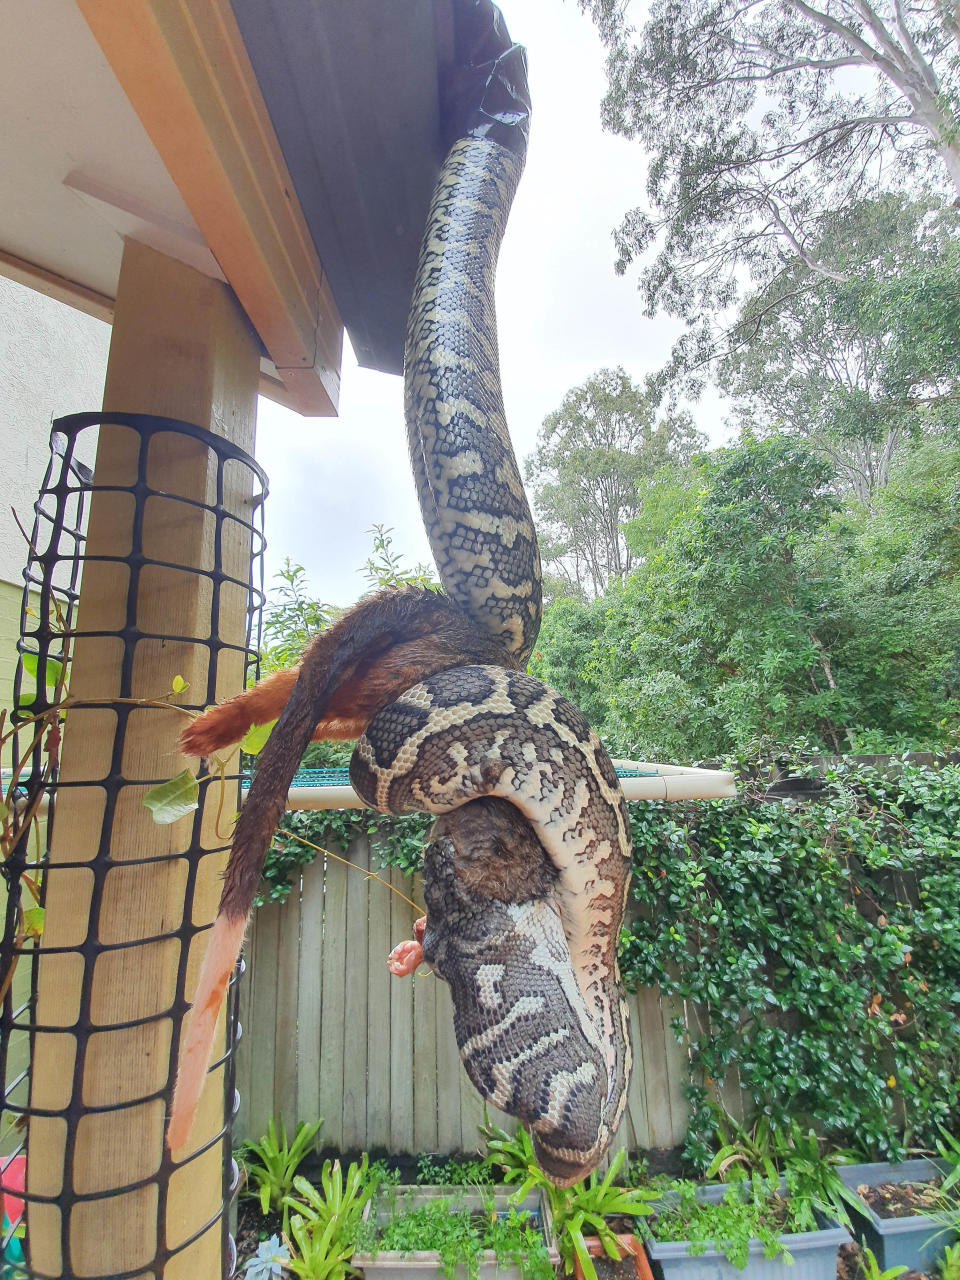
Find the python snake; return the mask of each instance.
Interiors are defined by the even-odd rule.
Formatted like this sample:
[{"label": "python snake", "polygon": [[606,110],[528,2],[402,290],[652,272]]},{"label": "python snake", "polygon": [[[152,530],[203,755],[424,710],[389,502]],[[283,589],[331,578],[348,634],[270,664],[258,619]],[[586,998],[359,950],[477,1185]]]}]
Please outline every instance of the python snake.
[{"label": "python snake", "polygon": [[[484,1097],[530,1124],[540,1163],[557,1183],[571,1183],[596,1166],[609,1146],[624,1111],[631,1061],[627,1013],[616,958],[630,871],[629,821],[614,767],[596,735],[573,705],[527,674],[491,666],[464,666],[441,671],[410,689],[375,715],[353,754],[350,779],[361,798],[379,811],[447,813],[480,797],[501,797],[520,809],[559,875],[552,899],[472,904],[458,890],[449,840],[428,848],[424,876],[429,915],[423,952],[451,987],[459,1048],[468,1074]],[[523,158],[489,138],[466,138],[452,146],[437,185],[423,243],[408,327],[405,367],[405,399],[410,455],[427,532],[445,592],[519,663],[526,664],[539,630],[541,591],[536,535],[505,421],[500,383],[493,287],[499,247]]]},{"label": "python snake", "polygon": [[198,717],[180,738],[185,753],[206,756],[279,713],[237,823],[218,910],[199,973],[167,1129],[167,1143],[174,1152],[187,1143],[213,1049],[223,996],[239,954],[271,837],[284,811],[290,782],[310,736],[360,737],[350,767],[355,788],[369,805],[386,812],[426,811],[439,815],[423,861],[427,919],[421,951],[452,990],[457,1040],[466,1069],[481,1095],[530,1126],[538,1159],[553,1182],[567,1186],[596,1167],[609,1147],[624,1111],[631,1064],[627,1019],[616,956],[630,870],[629,823],[614,767],[595,734],[572,704],[523,672],[540,625],[541,585],[536,536],[505,420],[500,382],[493,286],[499,246],[523,163],[525,128],[512,128],[527,105],[523,50],[510,45],[489,64],[490,106],[483,99],[442,167],[427,223],[410,311],[405,354],[405,408],[411,460],[423,516],[445,593],[388,590],[364,600],[311,640],[297,672],[280,673]]}]

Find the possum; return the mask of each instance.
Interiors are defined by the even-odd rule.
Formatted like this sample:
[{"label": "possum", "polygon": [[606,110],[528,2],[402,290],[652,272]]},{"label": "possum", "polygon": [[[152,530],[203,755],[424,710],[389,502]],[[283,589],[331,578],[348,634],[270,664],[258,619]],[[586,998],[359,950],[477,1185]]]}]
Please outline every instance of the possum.
[{"label": "possum", "polygon": [[[240,951],[272,835],[284,814],[289,785],[310,739],[356,739],[380,709],[419,681],[448,667],[477,663],[517,669],[517,660],[494,640],[484,635],[446,595],[422,587],[388,588],[358,603],[309,643],[298,668],[272,674],[255,687],[201,714],[181,736],[180,745],[185,754],[207,756],[240,740],[252,725],[278,721],[258,759],[258,766],[234,834],[217,915],[210,933],[180,1059],[166,1138],[169,1149],[178,1151],[188,1139],[211,1056],[218,1015]],[[469,804],[460,819],[448,814],[445,831],[463,826],[464,859],[468,864],[483,823]]]}]

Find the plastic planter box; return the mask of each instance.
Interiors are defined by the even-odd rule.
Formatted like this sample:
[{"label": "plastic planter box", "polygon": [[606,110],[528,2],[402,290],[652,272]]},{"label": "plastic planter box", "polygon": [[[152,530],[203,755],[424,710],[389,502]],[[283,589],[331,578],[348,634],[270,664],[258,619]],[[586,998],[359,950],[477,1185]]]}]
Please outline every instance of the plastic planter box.
[{"label": "plastic planter box", "polygon": [[[947,1246],[956,1240],[956,1234],[922,1214],[914,1214],[900,1218],[880,1218],[868,1204],[861,1200],[862,1209],[859,1213],[852,1206],[850,1210],[855,1232],[874,1253],[882,1270],[899,1264],[920,1272],[933,1273],[935,1263],[942,1255]],[[883,1183],[926,1182],[946,1172],[946,1165],[930,1159],[917,1159],[898,1163],[873,1163],[838,1167],[838,1172],[845,1185],[854,1190],[860,1185],[879,1185]]]},{"label": "plastic planter box", "polygon": [[[368,1280],[433,1280],[442,1273],[437,1251],[416,1251],[405,1253],[381,1249],[377,1254],[355,1253],[351,1262],[351,1267],[362,1269]],[[452,1186],[429,1187],[413,1186],[400,1186],[395,1189],[395,1200],[390,1192],[376,1196],[364,1209],[364,1220],[374,1219],[380,1225],[384,1224],[397,1212],[418,1207],[430,1200],[438,1198],[454,1198],[470,1211],[483,1208],[484,1195],[474,1189]],[[555,1266],[559,1263],[559,1256],[552,1244],[552,1221],[548,1206],[538,1193],[532,1193],[515,1206],[510,1198],[517,1189],[510,1186],[498,1186],[488,1189],[498,1210],[506,1211],[512,1207],[537,1215],[546,1242],[551,1263]],[[521,1269],[516,1266],[498,1264],[495,1253],[488,1250],[481,1254],[478,1280],[521,1280]],[[466,1268],[458,1267],[456,1277],[466,1276]]]},{"label": "plastic planter box", "polygon": [[[778,1237],[793,1259],[792,1265],[781,1255],[774,1258],[765,1257],[763,1244],[758,1240],[751,1241],[747,1264],[744,1269],[738,1269],[720,1252],[709,1248],[703,1253],[691,1255],[687,1241],[665,1242],[648,1241],[646,1246],[655,1280],[737,1280],[745,1276],[752,1280],[836,1280],[838,1247],[851,1239],[846,1229],[834,1223],[814,1232],[797,1234],[789,1233]],[[721,1201],[728,1185],[705,1186],[698,1191],[698,1199],[714,1203]]]}]

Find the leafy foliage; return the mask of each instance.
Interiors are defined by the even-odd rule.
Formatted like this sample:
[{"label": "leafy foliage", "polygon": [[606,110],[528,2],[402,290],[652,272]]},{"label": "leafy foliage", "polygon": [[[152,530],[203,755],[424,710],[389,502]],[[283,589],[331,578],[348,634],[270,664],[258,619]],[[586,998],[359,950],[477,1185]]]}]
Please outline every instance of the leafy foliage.
[{"label": "leafy foliage", "polygon": [[622,368],[602,369],[566,394],[560,407],[547,416],[539,433],[537,449],[526,461],[526,479],[533,489],[543,561],[558,578],[559,587],[579,596],[591,596],[603,591],[613,579],[622,579],[632,568],[633,554],[621,528],[639,509],[637,485],[671,460],[683,463],[706,442],[685,413],[656,420],[657,398],[635,386]]},{"label": "leafy foliage", "polygon": [[308,593],[305,568],[301,565],[294,563],[287,556],[283,568],[274,575],[280,584],[272,589],[272,596],[264,610],[263,643],[261,650],[261,668],[264,673],[295,665],[309,641],[335,617],[338,611],[335,607],[315,599]]},{"label": "leafy foliage", "polygon": [[461,1265],[472,1280],[476,1280],[483,1250],[493,1250],[500,1265],[518,1265],[525,1280],[549,1280],[553,1273],[541,1231],[532,1225],[529,1213],[511,1207],[503,1217],[495,1210],[492,1199],[484,1203],[482,1212],[477,1214],[464,1204],[462,1198],[442,1196],[412,1208],[404,1208],[398,1202],[386,1223],[378,1228],[366,1223],[358,1241],[362,1248],[376,1254],[382,1251],[409,1253],[426,1250],[437,1251],[442,1272],[452,1280]]},{"label": "leafy foliage", "polygon": [[780,1257],[786,1262],[792,1262],[792,1258],[779,1236],[804,1229],[795,1221],[791,1201],[784,1198],[777,1183],[770,1184],[756,1174],[749,1179],[729,1185],[720,1200],[712,1201],[701,1198],[699,1184],[686,1180],[676,1180],[667,1190],[649,1229],[651,1236],[659,1242],[686,1241],[691,1255],[698,1256],[710,1249],[723,1254],[733,1266],[743,1270],[747,1263],[751,1240],[760,1241],[766,1258]]},{"label": "leafy foliage", "polygon": [[692,322],[677,352],[678,364],[688,368],[717,350],[717,311],[732,304],[746,275],[765,286],[788,259],[799,258],[823,274],[841,274],[817,256],[823,217],[908,183],[922,181],[954,197],[960,188],[960,148],[957,125],[960,84],[956,18],[948,6],[922,4],[909,7],[882,0],[854,5],[832,0],[813,7],[802,0],[761,0],[744,6],[732,0],[655,0],[636,40],[619,0],[580,0],[597,21],[610,50],[604,120],[606,128],[640,140],[650,157],[647,175],[648,207],[631,210],[616,234],[619,271],[647,254],[641,285],[648,313],[665,310]]},{"label": "leafy foliage", "polygon": [[392,529],[376,523],[368,532],[373,536],[374,544],[373,549],[362,570],[371,591],[397,586],[414,585],[439,590],[440,585],[432,568],[419,563],[412,569],[408,569],[404,564],[402,555],[394,550],[392,544]]},{"label": "leafy foliage", "polygon": [[815,248],[820,259],[838,268],[831,276],[813,270],[798,257],[784,267],[775,280],[747,299],[731,335],[731,351],[718,365],[719,384],[734,398],[736,414],[759,432],[784,431],[809,438],[834,464],[844,488],[866,503],[887,483],[892,465],[910,441],[955,427],[960,416],[960,289],[960,219],[955,209],[931,201],[889,196],[844,210],[825,225]]},{"label": "leafy foliage", "polygon": [[955,516],[960,456],[954,436],[927,441],[897,466],[872,511],[842,510],[830,463],[802,440],[782,435],[760,440],[748,435],[739,443],[696,460],[688,486],[666,479],[676,512],[658,545],[645,544],[646,560],[629,579],[589,605],[566,599],[547,611],[531,667],[534,673],[578,703],[617,754],[643,758],[702,759],[716,757],[761,739],[777,744],[804,739],[815,749],[884,751],[948,744],[960,707],[960,578],[957,574]]},{"label": "leafy foliage", "polygon": [[248,1179],[249,1193],[259,1200],[262,1214],[283,1212],[285,1226],[287,1221],[287,1209],[284,1202],[293,1190],[296,1171],[313,1147],[316,1136],[323,1123],[322,1119],[310,1124],[299,1121],[292,1142],[288,1141],[285,1124],[281,1116],[279,1123],[279,1138],[274,1120],[270,1118],[267,1134],[261,1139],[244,1143],[238,1152]]},{"label": "leafy foliage", "polygon": [[420,1153],[417,1159],[417,1184],[425,1186],[451,1186],[490,1185],[493,1179],[490,1167],[484,1161],[467,1159],[463,1160],[447,1159],[426,1153]]},{"label": "leafy foliage", "polygon": [[692,1113],[686,1155],[701,1168],[709,1162],[718,1126],[708,1098],[733,1071],[753,1111],[781,1130],[794,1120],[878,1157],[901,1155],[905,1146],[932,1142],[960,1105],[960,904],[956,890],[960,856],[955,835],[960,819],[960,768],[929,770],[905,764],[893,775],[842,764],[827,773],[822,802],[797,808],[753,801],[632,805],[637,912],[624,943],[621,967],[630,986],[654,985],[698,1010],[689,1027],[676,1027],[690,1049]]}]

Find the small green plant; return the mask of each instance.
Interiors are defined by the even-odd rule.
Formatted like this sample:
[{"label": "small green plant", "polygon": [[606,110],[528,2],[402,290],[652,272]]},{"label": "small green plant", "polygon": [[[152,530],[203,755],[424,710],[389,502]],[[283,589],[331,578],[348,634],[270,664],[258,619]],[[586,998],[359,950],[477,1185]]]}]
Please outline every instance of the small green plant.
[{"label": "small green plant", "polygon": [[[487,1150],[482,1163],[504,1182],[509,1183],[534,1179],[534,1184],[546,1187],[550,1185],[543,1176],[537,1163],[529,1133],[519,1124],[513,1135],[491,1122],[485,1109],[484,1123],[479,1126],[479,1133],[485,1142]],[[536,1181],[538,1174],[540,1181]]]},{"label": "small green plant", "polygon": [[775,1181],[779,1175],[777,1160],[783,1149],[783,1144],[779,1131],[772,1126],[767,1116],[761,1116],[749,1130],[715,1104],[710,1102],[709,1106],[715,1118],[716,1132],[720,1146],[705,1172],[706,1179],[718,1178],[723,1181],[735,1181],[737,1176],[758,1172],[771,1181]]},{"label": "small green plant", "polygon": [[941,1136],[936,1143],[936,1150],[941,1159],[949,1166],[940,1189],[945,1193],[950,1192],[960,1181],[960,1140],[945,1129],[941,1128]]},{"label": "small green plant", "polygon": [[284,1265],[290,1260],[289,1248],[282,1243],[277,1235],[273,1235],[267,1240],[259,1243],[257,1253],[246,1261],[243,1270],[244,1280],[281,1280]]},{"label": "small green plant", "polygon": [[319,1188],[300,1176],[294,1179],[294,1194],[284,1197],[284,1208],[293,1211],[289,1228],[296,1250],[293,1258],[284,1265],[302,1280],[342,1280],[349,1269],[349,1261],[355,1249],[364,1208],[379,1185],[377,1179],[369,1176],[368,1160],[365,1153],[360,1164],[351,1163],[344,1178],[339,1160],[323,1162]]},{"label": "small green plant", "polygon": [[[937,1264],[937,1273],[940,1280],[960,1280],[960,1242],[947,1246],[942,1257]],[[872,1276],[869,1280],[873,1280]]]},{"label": "small green plant", "polygon": [[237,1152],[247,1175],[247,1195],[259,1199],[261,1211],[265,1216],[268,1212],[282,1213],[285,1232],[288,1224],[288,1214],[283,1201],[292,1193],[296,1171],[311,1149],[323,1121],[318,1119],[314,1124],[298,1123],[292,1143],[288,1141],[285,1124],[281,1116],[279,1123],[280,1132],[279,1139],[273,1118],[269,1121],[267,1134],[261,1140],[244,1143]]},{"label": "small green plant", "polygon": [[608,1217],[621,1216],[635,1218],[650,1215],[653,1211],[651,1203],[659,1194],[651,1187],[624,1187],[616,1183],[627,1153],[621,1148],[613,1157],[602,1180],[595,1171],[587,1178],[568,1188],[550,1187],[549,1193],[557,1245],[565,1270],[573,1272],[575,1256],[587,1280],[597,1280],[596,1269],[587,1249],[585,1235],[597,1236],[606,1255],[615,1260],[622,1256],[621,1249],[614,1232],[606,1221]]},{"label": "small green plant", "polygon": [[422,1152],[417,1158],[417,1184],[431,1186],[488,1185],[494,1180],[491,1169],[484,1161],[467,1159],[462,1161],[448,1160]]},{"label": "small green plant", "polygon": [[552,1280],[553,1272],[541,1231],[532,1224],[529,1213],[512,1207],[503,1215],[497,1213],[492,1199],[486,1198],[479,1212],[471,1211],[460,1197],[441,1196],[409,1209],[397,1211],[380,1229],[369,1222],[364,1224],[358,1243],[362,1249],[375,1255],[383,1250],[405,1254],[421,1251],[436,1251],[443,1274],[451,1280],[461,1264],[471,1280],[477,1280],[483,1250],[493,1250],[499,1264],[520,1266],[524,1280]]},{"label": "small green plant", "polygon": [[764,1115],[749,1130],[742,1126],[718,1107],[714,1107],[717,1133],[722,1144],[706,1171],[706,1178],[719,1177],[722,1181],[735,1182],[757,1174],[771,1184],[783,1179],[795,1223],[799,1231],[812,1231],[818,1229],[817,1210],[848,1228],[850,1224],[848,1205],[859,1205],[857,1195],[844,1184],[835,1167],[846,1153],[823,1151],[821,1141],[812,1130],[804,1131],[797,1121],[775,1127]]},{"label": "small green plant", "polygon": [[869,1247],[863,1246],[860,1252],[860,1272],[861,1280],[896,1280],[910,1269],[902,1264],[882,1270],[874,1253]]},{"label": "small green plant", "polygon": [[746,1267],[751,1240],[756,1239],[762,1244],[765,1256],[771,1258],[783,1255],[784,1261],[793,1261],[778,1237],[796,1229],[789,1205],[781,1194],[778,1183],[771,1184],[755,1173],[750,1178],[729,1183],[720,1202],[709,1202],[697,1198],[698,1184],[681,1179],[670,1185],[655,1218],[649,1226],[651,1237],[658,1241],[685,1241],[691,1255],[698,1256],[711,1248],[723,1254],[738,1270]]}]

